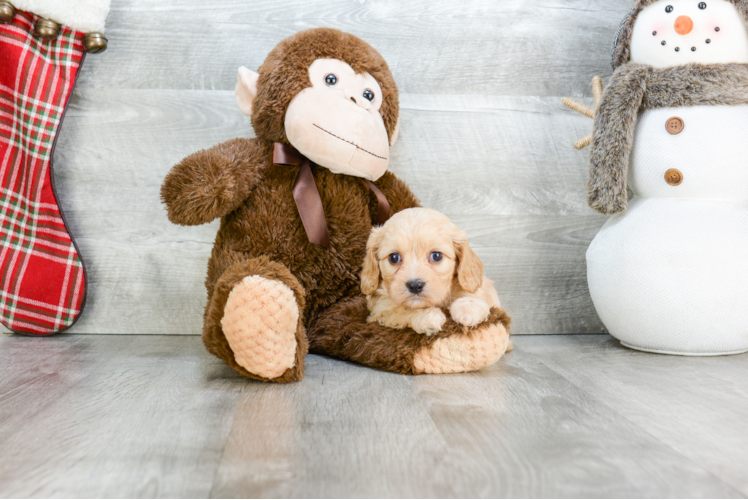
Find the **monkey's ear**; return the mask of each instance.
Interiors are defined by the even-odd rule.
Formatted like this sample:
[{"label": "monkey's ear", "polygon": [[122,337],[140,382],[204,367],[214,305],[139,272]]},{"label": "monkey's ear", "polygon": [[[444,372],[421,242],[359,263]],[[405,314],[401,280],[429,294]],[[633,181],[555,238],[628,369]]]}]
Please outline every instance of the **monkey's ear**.
[{"label": "monkey's ear", "polygon": [[390,147],[394,146],[394,145],[398,138],[399,132],[400,117],[398,115],[398,118],[393,132],[389,141]]},{"label": "monkey's ear", "polygon": [[238,105],[243,114],[250,116],[252,112],[252,105],[258,91],[257,83],[258,83],[259,74],[250,70],[245,67],[240,67],[238,71],[238,81],[235,90]]}]

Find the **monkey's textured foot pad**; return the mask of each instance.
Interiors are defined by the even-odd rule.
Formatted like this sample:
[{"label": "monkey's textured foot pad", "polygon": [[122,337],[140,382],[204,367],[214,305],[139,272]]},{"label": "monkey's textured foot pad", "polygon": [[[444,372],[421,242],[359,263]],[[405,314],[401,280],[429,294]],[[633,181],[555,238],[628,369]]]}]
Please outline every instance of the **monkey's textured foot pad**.
[{"label": "monkey's textured foot pad", "polygon": [[395,329],[367,322],[369,314],[364,297],[360,296],[341,301],[333,305],[311,322],[307,331],[311,352],[357,362],[367,366],[404,374],[453,373],[477,370],[495,363],[509,348],[509,325],[511,320],[502,308],[493,308],[485,321],[473,328],[461,325],[449,317],[439,332],[431,336],[420,334],[409,328]]},{"label": "monkey's textured foot pad", "polygon": [[478,328],[466,334],[460,335],[454,335],[436,340],[432,345],[421,349],[414,357],[414,366],[416,373],[436,374],[470,372],[489,366],[498,361],[508,349],[510,342],[508,333],[504,325],[499,323]]},{"label": "monkey's textured foot pad", "polygon": [[293,291],[281,282],[257,276],[248,276],[233,288],[229,295],[221,322],[222,329],[237,363],[252,374],[269,379],[277,378],[294,366],[297,346],[295,335],[299,318],[299,311]]}]

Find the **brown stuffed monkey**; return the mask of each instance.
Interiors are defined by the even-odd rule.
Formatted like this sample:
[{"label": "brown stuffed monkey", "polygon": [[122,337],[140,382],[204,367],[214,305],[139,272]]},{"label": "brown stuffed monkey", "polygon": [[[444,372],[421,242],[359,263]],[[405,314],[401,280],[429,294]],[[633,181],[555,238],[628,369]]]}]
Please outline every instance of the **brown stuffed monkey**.
[{"label": "brown stuffed monkey", "polygon": [[291,382],[303,378],[304,358],[308,350],[400,373],[452,372],[474,370],[495,362],[506,351],[508,319],[503,311],[494,311],[490,319],[470,332],[449,320],[439,335],[427,337],[408,330],[394,330],[366,322],[367,310],[359,289],[366,244],[373,223],[382,223],[390,214],[420,204],[404,183],[387,171],[390,149],[398,134],[398,91],[387,64],[378,52],[357,37],[335,30],[322,28],[300,32],[284,40],[270,53],[258,73],[240,67],[236,92],[240,110],[250,116],[257,138],[232,140],[187,157],[169,172],[160,191],[172,223],[194,226],[222,218],[205,279],[209,298],[204,315],[203,341],[207,349],[244,376],[264,381]]}]

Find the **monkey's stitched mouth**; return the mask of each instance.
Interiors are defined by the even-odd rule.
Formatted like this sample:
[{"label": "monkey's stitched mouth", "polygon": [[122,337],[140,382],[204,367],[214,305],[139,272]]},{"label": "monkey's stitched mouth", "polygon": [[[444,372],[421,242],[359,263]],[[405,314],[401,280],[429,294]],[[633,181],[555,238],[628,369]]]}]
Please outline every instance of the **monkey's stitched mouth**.
[{"label": "monkey's stitched mouth", "polygon": [[358,149],[370,155],[380,159],[387,160],[387,158],[377,155],[369,151],[362,148],[351,141],[347,140],[336,135],[331,132],[326,130],[318,125],[313,123],[314,126],[326,133],[338,139],[355,146]]}]

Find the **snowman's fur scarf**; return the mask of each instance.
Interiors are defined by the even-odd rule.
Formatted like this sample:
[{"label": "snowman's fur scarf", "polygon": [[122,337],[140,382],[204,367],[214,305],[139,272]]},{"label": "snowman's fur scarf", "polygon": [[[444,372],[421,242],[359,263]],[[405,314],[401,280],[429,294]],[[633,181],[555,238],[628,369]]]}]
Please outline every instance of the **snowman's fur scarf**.
[{"label": "snowman's fur scarf", "polygon": [[590,156],[590,178],[588,188],[588,204],[596,211],[610,215],[627,209],[627,173],[638,115],[642,111],[659,108],[707,105],[748,105],[748,64],[728,64],[710,65],[692,64],[673,68],[657,69],[647,65],[629,63],[615,71],[596,112]]},{"label": "snowman's fur scarf", "polygon": [[[612,64],[615,69],[630,61],[630,41],[634,25],[639,14],[644,8],[654,3],[659,0],[636,0],[635,4],[633,8],[621,25],[618,35],[617,40],[612,52]],[[746,23],[748,24],[748,0],[728,0],[734,4]]]}]

